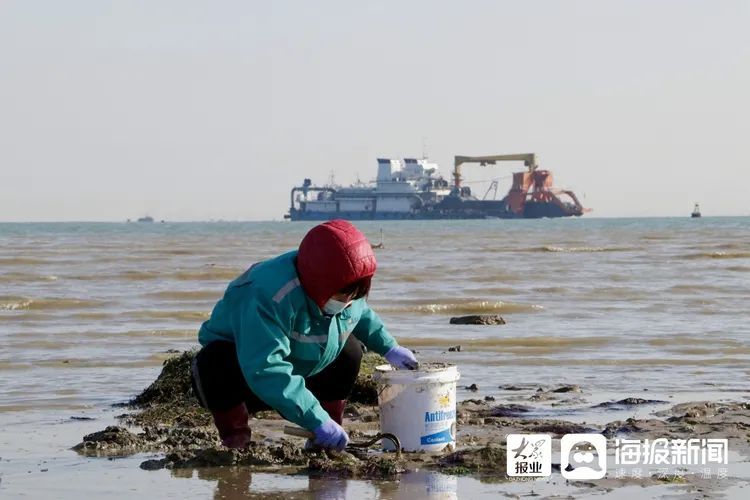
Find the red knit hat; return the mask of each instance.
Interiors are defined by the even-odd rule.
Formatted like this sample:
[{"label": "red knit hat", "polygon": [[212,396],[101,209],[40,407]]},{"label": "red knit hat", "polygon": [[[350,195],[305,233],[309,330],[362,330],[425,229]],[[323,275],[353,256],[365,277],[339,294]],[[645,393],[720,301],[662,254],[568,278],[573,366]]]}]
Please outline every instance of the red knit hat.
[{"label": "red knit hat", "polygon": [[377,265],[375,255],[367,238],[352,224],[346,220],[336,219],[316,226],[307,233],[300,245],[297,258],[297,269],[300,281],[305,291],[321,309],[332,296],[343,288],[356,282],[363,282],[367,288],[371,278],[375,273]]}]

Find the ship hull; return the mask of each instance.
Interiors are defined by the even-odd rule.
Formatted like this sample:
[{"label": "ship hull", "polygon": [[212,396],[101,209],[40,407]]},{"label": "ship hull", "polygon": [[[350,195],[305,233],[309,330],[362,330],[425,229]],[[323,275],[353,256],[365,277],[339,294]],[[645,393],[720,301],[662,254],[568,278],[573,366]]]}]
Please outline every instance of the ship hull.
[{"label": "ship hull", "polygon": [[472,206],[455,206],[436,207],[431,210],[408,212],[347,211],[331,212],[291,210],[288,218],[293,221],[322,221],[336,219],[359,220],[454,220],[491,219],[553,218],[573,216],[578,214],[567,213],[560,207],[552,203],[527,203],[522,216],[506,210],[505,206],[494,202],[490,207]]}]

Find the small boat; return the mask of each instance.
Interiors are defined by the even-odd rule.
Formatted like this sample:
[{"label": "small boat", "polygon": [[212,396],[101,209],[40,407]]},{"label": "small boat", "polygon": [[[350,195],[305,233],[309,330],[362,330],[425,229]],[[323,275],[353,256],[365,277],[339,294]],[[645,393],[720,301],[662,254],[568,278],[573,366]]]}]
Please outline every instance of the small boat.
[{"label": "small boat", "polygon": [[154,221],[154,219],[153,218],[149,216],[145,216],[138,219],[137,218],[137,222],[142,223],[153,223]]},{"label": "small boat", "polygon": [[695,203],[693,211],[691,214],[692,219],[693,218],[697,218],[701,217],[701,213],[700,211],[699,204],[697,203]]}]

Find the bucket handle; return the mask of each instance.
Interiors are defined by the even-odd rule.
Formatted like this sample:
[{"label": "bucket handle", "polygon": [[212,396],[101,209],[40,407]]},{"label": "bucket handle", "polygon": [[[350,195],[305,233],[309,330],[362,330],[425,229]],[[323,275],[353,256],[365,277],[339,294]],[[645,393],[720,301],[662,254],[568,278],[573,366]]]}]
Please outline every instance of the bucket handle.
[{"label": "bucket handle", "polygon": [[[385,439],[390,440],[393,444],[399,458],[400,458],[402,446],[399,439],[395,434],[389,433],[379,433],[364,442],[350,442],[348,447],[357,448],[368,448],[380,440]],[[315,435],[313,432],[294,426],[284,426],[283,430],[284,434],[311,439],[315,439]]]}]

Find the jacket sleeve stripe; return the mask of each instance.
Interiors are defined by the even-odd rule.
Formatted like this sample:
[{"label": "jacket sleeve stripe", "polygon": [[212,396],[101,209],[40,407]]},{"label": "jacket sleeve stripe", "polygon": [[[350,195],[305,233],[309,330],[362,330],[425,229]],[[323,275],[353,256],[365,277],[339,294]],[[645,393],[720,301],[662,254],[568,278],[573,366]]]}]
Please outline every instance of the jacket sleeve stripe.
[{"label": "jacket sleeve stripe", "polygon": [[298,278],[294,278],[281,287],[276,293],[273,297],[273,302],[279,303],[293,290],[299,286],[300,286],[300,282]]},{"label": "jacket sleeve stripe", "polygon": [[328,335],[312,335],[306,336],[299,333],[295,331],[291,331],[289,337],[293,340],[297,341],[301,343],[313,343],[326,344],[328,339]]}]

